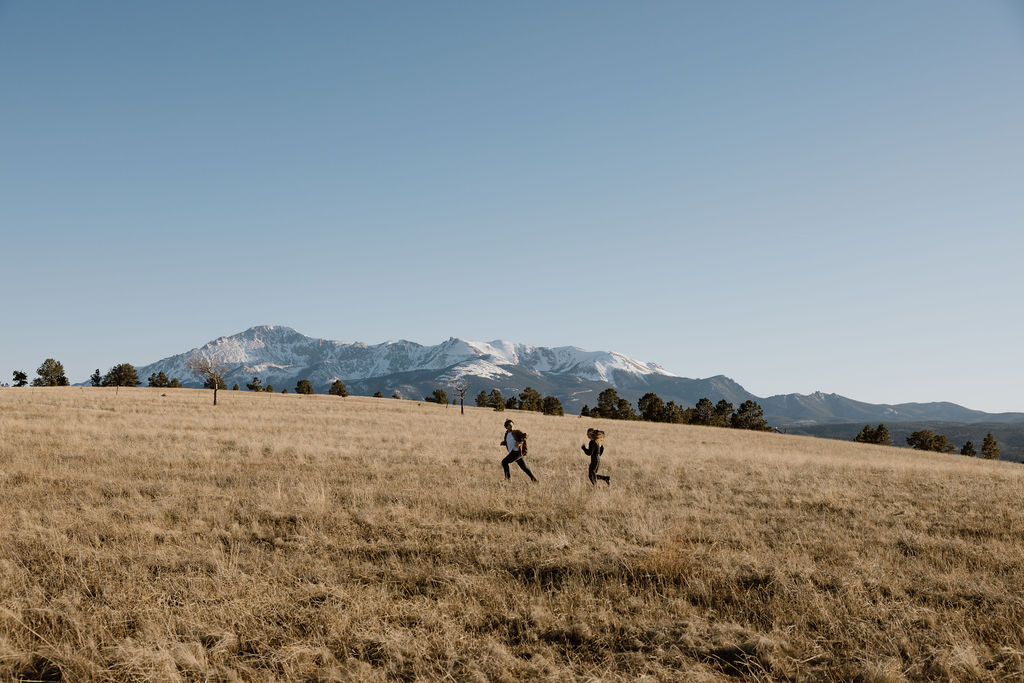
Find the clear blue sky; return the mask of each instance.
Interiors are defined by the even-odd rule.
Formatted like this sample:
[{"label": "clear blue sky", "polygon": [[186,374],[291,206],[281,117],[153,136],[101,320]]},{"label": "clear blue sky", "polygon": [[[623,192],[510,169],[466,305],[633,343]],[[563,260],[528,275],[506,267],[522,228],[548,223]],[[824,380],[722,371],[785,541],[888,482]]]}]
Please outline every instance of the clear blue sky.
[{"label": "clear blue sky", "polygon": [[1024,411],[1024,274],[1024,3],[1004,0],[609,2],[176,2],[0,0],[0,381],[55,356],[75,382],[119,362],[148,363],[257,324],[284,324],[313,336],[371,343],[403,338],[431,345],[451,336],[619,351],[692,378],[726,373],[757,395],[822,390],[876,403],[947,400],[987,411]]}]

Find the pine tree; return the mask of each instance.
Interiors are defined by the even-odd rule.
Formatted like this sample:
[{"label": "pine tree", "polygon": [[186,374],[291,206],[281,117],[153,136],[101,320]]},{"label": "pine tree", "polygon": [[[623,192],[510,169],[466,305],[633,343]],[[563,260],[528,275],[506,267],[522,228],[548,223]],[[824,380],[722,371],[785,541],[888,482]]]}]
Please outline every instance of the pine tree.
[{"label": "pine tree", "polygon": [[702,425],[709,426],[713,424],[715,417],[715,408],[709,398],[703,397],[696,402],[690,423],[696,425]]},{"label": "pine tree", "polygon": [[924,429],[913,432],[906,440],[908,445],[915,450],[927,451],[932,450],[935,434],[930,430]]},{"label": "pine tree", "polygon": [[16,387],[23,387],[28,384],[27,373],[16,369],[13,373],[13,385]]},{"label": "pine tree", "polygon": [[246,386],[248,390],[256,392],[264,391],[261,381],[258,377],[253,377],[252,383],[247,383]]},{"label": "pine tree", "polygon": [[990,431],[983,440],[981,452],[984,459],[1000,460],[1000,450],[997,442],[992,433]]},{"label": "pine tree", "polygon": [[614,419],[627,420],[633,420],[638,419],[638,415],[634,411],[630,402],[627,399],[619,397],[616,402],[614,415]]},{"label": "pine tree", "polygon": [[372,396],[372,397],[377,398],[383,398],[383,394],[379,389],[377,392],[376,390]]},{"label": "pine tree", "polygon": [[[182,384],[178,378],[172,378],[168,384],[168,388],[181,388]],[[236,383],[235,387],[236,391],[238,387]]]},{"label": "pine tree", "polygon": [[888,429],[884,423],[880,423],[878,427],[875,431],[875,438],[874,443],[879,445],[888,446],[892,446],[892,441]]},{"label": "pine tree", "polygon": [[959,454],[966,456],[971,457],[976,457],[977,453],[972,441],[967,441],[963,446]]},{"label": "pine tree", "polygon": [[869,425],[865,425],[864,429],[854,438],[856,442],[890,446],[892,445],[891,437],[885,424],[878,424],[878,429],[874,429]]},{"label": "pine tree", "polygon": [[447,405],[447,393],[442,389],[435,389],[431,395],[424,397],[424,401],[429,402],[436,403],[440,405]]},{"label": "pine tree", "polygon": [[63,365],[58,361],[47,357],[36,371],[38,376],[32,382],[32,386],[68,386],[69,383],[64,373]]},{"label": "pine tree", "polygon": [[475,403],[477,407],[490,407],[490,400],[489,396],[485,391],[481,390],[481,391],[475,398]]},{"label": "pine tree", "polygon": [[498,389],[492,389],[489,398],[489,404],[493,409],[495,411],[500,412],[505,410],[505,403],[501,393]]},{"label": "pine tree", "polygon": [[311,383],[308,379],[302,379],[297,382],[295,389],[295,393],[305,395],[310,395],[314,393]]},{"label": "pine tree", "polygon": [[601,392],[598,397],[598,405],[590,411],[590,417],[614,418],[620,398],[614,388],[609,387]]},{"label": "pine tree", "polygon": [[591,410],[587,404],[586,404],[581,408],[580,415],[582,417],[590,417],[591,415]]},{"label": "pine tree", "polygon": [[98,387],[102,386],[102,376],[98,367],[90,377],[91,387]]},{"label": "pine tree", "polygon": [[148,386],[156,388],[167,388],[170,382],[166,375],[162,370],[160,372],[151,374],[148,380]]},{"label": "pine tree", "polygon": [[665,403],[656,393],[648,392],[641,397],[638,401],[638,408],[642,419],[646,421],[660,422],[664,421],[665,413]]},{"label": "pine tree", "polygon": [[854,438],[855,442],[872,444],[875,443],[876,431],[869,425],[865,425],[859,434]]},{"label": "pine tree", "polygon": [[955,446],[949,443],[946,435],[934,434],[931,430],[925,429],[914,432],[907,438],[907,442],[913,449],[918,450],[949,453],[955,451]]},{"label": "pine tree", "polygon": [[130,363],[122,363],[112,367],[104,377],[102,381],[102,386],[123,386],[132,387],[140,385],[136,369]]},{"label": "pine tree", "polygon": [[[329,388],[329,394],[341,397],[346,397],[350,395],[345,385],[340,379],[336,379]],[[380,396],[380,392],[376,392],[375,396]]]},{"label": "pine tree", "polygon": [[730,423],[731,427],[741,429],[760,431],[769,431],[770,429],[763,415],[763,410],[759,404],[751,400],[747,400],[742,403],[737,411],[731,416]]},{"label": "pine tree", "polygon": [[522,410],[541,412],[543,411],[543,399],[539,392],[528,386],[519,395],[519,409]]},{"label": "pine tree", "polygon": [[233,391],[238,391],[239,389],[239,385],[236,383],[235,383],[232,388]]},{"label": "pine tree", "polygon": [[564,415],[564,409],[561,403],[557,397],[551,396],[545,396],[542,402],[542,412],[546,415],[555,415],[559,416]]},{"label": "pine tree", "polygon": [[721,398],[715,405],[714,416],[712,424],[716,426],[731,426],[731,418],[734,411],[733,404]]},{"label": "pine tree", "polygon": [[267,384],[265,388],[264,387],[264,392],[273,393],[274,389],[272,384]]},{"label": "pine tree", "polygon": [[686,413],[682,406],[678,405],[673,401],[669,401],[664,408],[663,421],[676,424],[682,424],[686,423],[687,419]]}]

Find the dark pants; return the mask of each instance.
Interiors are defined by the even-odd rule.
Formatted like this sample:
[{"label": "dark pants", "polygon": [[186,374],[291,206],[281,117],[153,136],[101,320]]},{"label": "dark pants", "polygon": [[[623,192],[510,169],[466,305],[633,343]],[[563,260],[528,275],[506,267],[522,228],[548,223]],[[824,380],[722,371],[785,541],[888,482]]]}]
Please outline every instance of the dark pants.
[{"label": "dark pants", "polygon": [[521,469],[529,476],[531,480],[536,482],[537,480],[525,463],[525,461],[520,451],[516,450],[512,450],[501,462],[504,472],[505,479],[510,479],[510,472],[509,465],[514,462],[518,464]]},{"label": "dark pants", "polygon": [[592,455],[589,469],[588,476],[592,484],[595,484],[598,479],[605,481],[606,483],[610,483],[610,479],[608,476],[598,475],[597,473],[600,466],[600,455]]}]

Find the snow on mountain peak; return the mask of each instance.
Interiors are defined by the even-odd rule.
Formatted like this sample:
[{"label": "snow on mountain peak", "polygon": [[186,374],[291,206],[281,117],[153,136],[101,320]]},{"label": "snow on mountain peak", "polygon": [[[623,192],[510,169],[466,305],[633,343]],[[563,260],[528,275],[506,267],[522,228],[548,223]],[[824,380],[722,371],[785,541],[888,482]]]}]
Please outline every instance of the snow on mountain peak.
[{"label": "snow on mountain peak", "polygon": [[266,325],[252,327],[238,334],[218,338],[185,354],[168,358],[140,369],[144,374],[163,370],[169,376],[188,377],[187,360],[198,352],[232,368],[231,372],[241,377],[266,374],[273,370],[280,375],[307,375],[311,377],[338,378],[354,381],[403,373],[423,371],[442,371],[453,380],[469,376],[491,379],[510,375],[514,366],[526,371],[555,375],[569,375],[616,385],[615,374],[675,376],[653,363],[645,363],[616,352],[588,351],[572,346],[549,348],[498,340],[489,342],[471,341],[453,337],[435,346],[426,346],[405,340],[389,341],[374,345],[327,340],[309,337],[285,326]]}]

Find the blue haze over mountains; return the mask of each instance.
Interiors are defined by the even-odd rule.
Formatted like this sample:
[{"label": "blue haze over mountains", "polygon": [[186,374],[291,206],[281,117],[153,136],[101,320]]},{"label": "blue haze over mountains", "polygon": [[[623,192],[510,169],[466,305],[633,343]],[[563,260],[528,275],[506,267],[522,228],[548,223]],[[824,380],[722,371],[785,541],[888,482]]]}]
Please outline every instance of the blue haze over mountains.
[{"label": "blue haze over mountains", "polygon": [[226,385],[243,387],[257,375],[263,384],[293,391],[299,379],[309,379],[317,393],[326,393],[334,379],[341,379],[352,394],[370,395],[379,390],[385,395],[421,400],[437,388],[446,388],[456,379],[468,385],[467,400],[496,388],[507,398],[529,386],[543,394],[559,397],[567,413],[578,413],[583,405],[595,406],[599,392],[612,385],[620,396],[634,402],[648,391],[688,408],[702,397],[739,404],[748,399],[760,404],[770,425],[798,432],[824,425],[847,423],[942,423],[1024,425],[1024,413],[985,413],[948,402],[890,404],[868,404],[832,393],[783,394],[759,398],[725,375],[699,379],[679,377],[652,363],[645,363],[614,352],[593,352],[574,347],[546,348],[508,342],[471,342],[454,338],[431,347],[404,340],[373,345],[312,338],[284,326],[258,326],[228,337],[221,337],[190,351],[137,368],[141,381],[162,370],[169,378],[178,377],[185,386],[198,387],[203,383],[186,369],[189,358],[196,353],[206,354],[227,366]]}]

